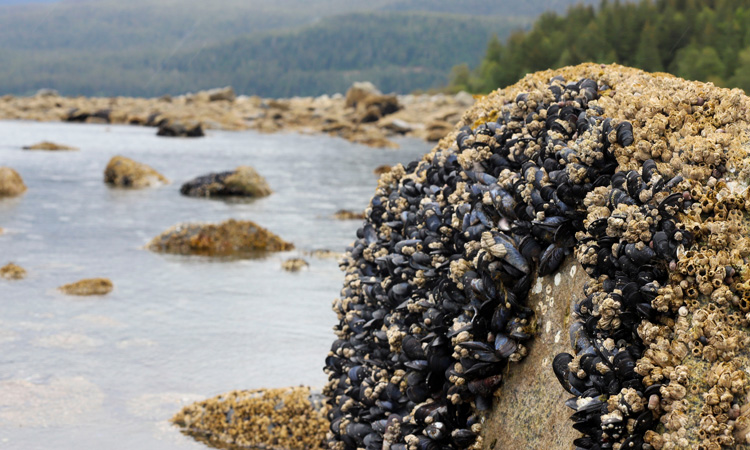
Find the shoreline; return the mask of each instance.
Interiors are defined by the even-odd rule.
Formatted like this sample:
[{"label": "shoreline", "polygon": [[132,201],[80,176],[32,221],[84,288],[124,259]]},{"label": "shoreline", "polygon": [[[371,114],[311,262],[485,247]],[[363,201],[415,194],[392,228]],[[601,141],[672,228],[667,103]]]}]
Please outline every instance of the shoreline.
[{"label": "shoreline", "polygon": [[[337,94],[314,97],[297,97],[276,99],[253,96],[236,96],[230,87],[171,97],[147,98],[125,97],[62,97],[53,91],[43,90],[31,97],[19,97],[8,95],[0,97],[0,120],[59,121],[90,123],[125,124],[156,127],[163,123],[200,124],[203,128],[234,131],[255,130],[266,133],[285,132],[318,133],[341,137],[351,142],[382,148],[399,148],[391,138],[404,136],[417,138],[430,142],[436,142],[450,131],[466,109],[475,101],[468,93],[425,95],[382,95],[372,85],[364,90],[355,84],[346,95]],[[382,107],[387,101],[389,109]]]}]

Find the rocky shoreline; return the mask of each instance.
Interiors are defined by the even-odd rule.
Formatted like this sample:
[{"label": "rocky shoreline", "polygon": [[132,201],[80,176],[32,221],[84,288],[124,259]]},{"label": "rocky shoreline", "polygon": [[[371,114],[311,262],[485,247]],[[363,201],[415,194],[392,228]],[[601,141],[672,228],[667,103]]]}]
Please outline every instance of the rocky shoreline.
[{"label": "rocky shoreline", "polygon": [[177,96],[164,96],[156,98],[108,97],[64,97],[51,90],[42,90],[30,97],[0,96],[0,120],[61,121],[95,123],[128,124],[163,128],[165,124],[187,127],[199,124],[204,129],[235,130],[255,130],[268,133],[286,131],[306,133],[324,133],[373,147],[398,148],[392,137],[407,136],[436,142],[450,131],[466,109],[474,103],[473,97],[465,92],[455,95],[383,95],[371,83],[355,83],[345,95],[270,99],[253,96],[236,96],[231,87]]}]

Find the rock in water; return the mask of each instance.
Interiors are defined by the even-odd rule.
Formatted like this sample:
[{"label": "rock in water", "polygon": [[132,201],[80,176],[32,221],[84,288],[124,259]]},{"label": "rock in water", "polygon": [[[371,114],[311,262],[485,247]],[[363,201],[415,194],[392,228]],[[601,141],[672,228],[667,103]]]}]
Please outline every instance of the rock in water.
[{"label": "rock in water", "polygon": [[118,187],[129,188],[142,188],[160,185],[169,183],[168,179],[149,166],[144,164],[122,156],[115,156],[110,160],[105,169],[104,174],[104,179],[105,183]]},{"label": "rock in water", "polygon": [[174,120],[161,120],[158,126],[157,136],[170,137],[203,137],[204,135],[203,127],[201,123],[196,121],[181,122]]},{"label": "rock in water", "polygon": [[79,150],[75,147],[69,146],[48,141],[41,141],[41,142],[28,146],[23,147],[24,150],[36,150],[59,151],[70,151]]},{"label": "rock in water", "polygon": [[351,211],[352,210],[341,209],[333,214],[333,218],[340,220],[361,220],[365,218],[364,213]]},{"label": "rock in water", "polygon": [[366,219],[344,261],[345,285],[334,305],[339,321],[326,364],[330,427],[328,443],[333,450],[418,450],[454,448],[643,449],[748,447],[750,408],[747,404],[750,309],[749,231],[750,101],[742,92],[614,65],[586,64],[529,75],[518,83],[478,100],[453,131],[422,159],[384,174],[366,212]]},{"label": "rock in water", "polygon": [[259,256],[266,252],[286,251],[294,248],[293,244],[285,241],[273,233],[250,221],[238,221],[231,219],[220,224],[183,224],[174,226],[153,239],[147,246],[150,250],[164,253],[189,254],[208,256]]},{"label": "rock in water", "polygon": [[0,278],[11,280],[19,280],[25,278],[27,273],[25,269],[13,263],[9,263],[4,266],[0,268]]},{"label": "rock in water", "polygon": [[108,278],[94,278],[90,279],[83,279],[76,282],[64,285],[58,288],[59,290],[68,295],[84,296],[99,295],[105,295],[112,291],[113,287],[113,283]]},{"label": "rock in water", "polygon": [[17,196],[25,192],[27,189],[20,175],[14,169],[7,167],[0,167],[0,198],[5,197],[12,197]]},{"label": "rock in water", "polygon": [[255,197],[262,197],[270,195],[272,192],[266,180],[253,168],[249,166],[239,166],[234,171],[230,171],[218,173],[211,173],[196,178],[183,184],[180,190],[181,194],[189,196],[202,197],[213,197],[217,196],[221,197],[232,196]]},{"label": "rock in water", "polygon": [[172,422],[182,428],[184,432],[212,446],[236,448],[257,448],[273,450],[324,450],[325,435],[328,425],[324,415],[324,407],[318,395],[313,395],[307,387],[234,391],[187,406],[172,418]]},{"label": "rock in water", "polygon": [[301,258],[292,258],[285,260],[282,264],[282,268],[287,271],[292,272],[297,272],[308,267],[309,267],[309,263]]}]

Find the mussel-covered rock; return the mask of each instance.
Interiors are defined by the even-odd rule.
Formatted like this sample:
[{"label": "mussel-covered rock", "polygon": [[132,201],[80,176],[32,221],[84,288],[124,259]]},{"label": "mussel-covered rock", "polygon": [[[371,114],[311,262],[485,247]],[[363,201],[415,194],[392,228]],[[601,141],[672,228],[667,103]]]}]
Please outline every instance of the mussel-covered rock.
[{"label": "mussel-covered rock", "polygon": [[234,171],[230,171],[217,173],[211,173],[198,177],[183,184],[180,189],[180,193],[184,195],[198,197],[227,197],[231,196],[248,197],[261,197],[270,195],[272,191],[264,177],[259,174],[255,169],[249,166],[239,166]]},{"label": "mussel-covered rock", "polygon": [[14,169],[7,167],[0,167],[0,197],[12,197],[17,196],[25,192],[27,188],[23,181],[22,177]]},{"label": "mussel-covered rock", "polygon": [[262,448],[272,450],[323,450],[325,435],[329,425],[323,414],[323,406],[319,394],[313,394],[307,386],[289,388],[234,391],[186,406],[171,419],[172,423],[180,427],[183,432],[214,447],[247,448]]},{"label": "mussel-covered rock", "polygon": [[268,252],[274,252],[290,250],[294,248],[293,244],[285,241],[275,234],[251,221],[239,221],[231,219],[219,224],[182,224],[171,227],[155,238],[147,245],[148,249],[156,252],[210,256],[226,256],[249,257],[259,256]]},{"label": "mussel-covered rock", "polygon": [[[750,166],[750,100],[741,93],[622,67],[587,64],[529,75],[514,85],[479,99],[450,134],[426,157],[382,175],[361,228],[343,263],[346,276],[340,299],[332,306],[339,319],[334,342],[326,360],[331,427],[329,446],[336,450],[383,446],[393,449],[481,448],[490,439],[489,447],[609,449],[714,448],[750,443],[746,399],[750,384],[745,368],[750,367],[750,284],[747,280]],[[549,423],[547,430],[527,431],[531,422]],[[512,402],[507,415],[494,401]]]},{"label": "mussel-covered rock", "polygon": [[154,169],[147,165],[133,160],[129,158],[117,155],[111,158],[104,171],[104,181],[111,186],[125,188],[142,188],[162,185],[168,183],[168,179]]},{"label": "mussel-covered rock", "polygon": [[112,291],[114,287],[112,281],[106,278],[92,278],[90,279],[83,279],[73,283],[63,285],[58,288],[62,293],[67,295],[82,296],[105,295]]}]

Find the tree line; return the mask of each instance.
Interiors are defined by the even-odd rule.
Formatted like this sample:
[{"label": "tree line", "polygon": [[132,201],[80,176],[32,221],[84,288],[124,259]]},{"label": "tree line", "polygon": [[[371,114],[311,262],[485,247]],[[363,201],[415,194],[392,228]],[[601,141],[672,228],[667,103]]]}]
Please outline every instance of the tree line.
[{"label": "tree line", "polygon": [[586,62],[617,63],[650,71],[663,71],[691,80],[708,81],[723,87],[740,87],[750,94],[750,0],[644,0],[633,2],[602,0],[598,7],[587,5],[572,6],[564,16],[553,12],[545,13],[536,20],[529,31],[515,31],[504,43],[495,35],[489,42],[483,60],[472,72],[467,64],[453,67],[450,89],[484,93],[514,83],[527,73]]}]

